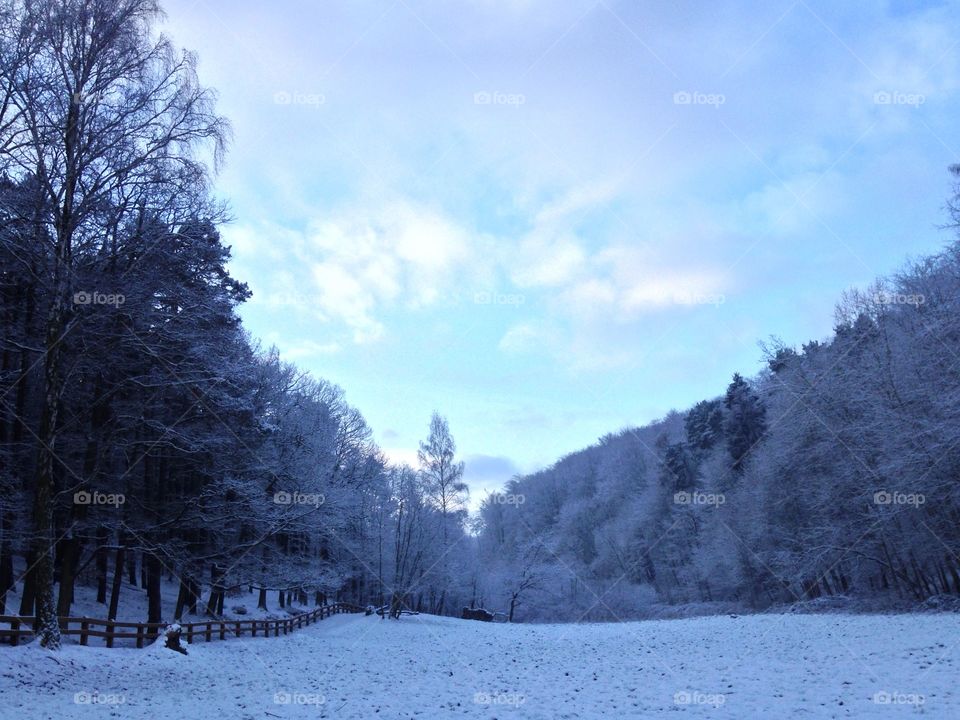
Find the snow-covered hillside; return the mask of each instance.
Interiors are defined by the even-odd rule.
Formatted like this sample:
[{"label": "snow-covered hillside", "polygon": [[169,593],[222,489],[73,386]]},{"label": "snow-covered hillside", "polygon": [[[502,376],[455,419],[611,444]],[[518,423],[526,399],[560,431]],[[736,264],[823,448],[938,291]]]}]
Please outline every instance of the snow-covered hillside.
[{"label": "snow-covered hillside", "polygon": [[500,625],[421,615],[396,622],[361,616],[338,616],[283,638],[232,640],[191,646],[188,658],[157,646],[142,650],[67,647],[57,655],[32,646],[0,649],[0,716],[30,718],[226,718],[595,718],[665,717],[756,718],[960,718],[958,650],[960,615],[875,616],[811,615],[767,615],[610,624],[548,625]]}]

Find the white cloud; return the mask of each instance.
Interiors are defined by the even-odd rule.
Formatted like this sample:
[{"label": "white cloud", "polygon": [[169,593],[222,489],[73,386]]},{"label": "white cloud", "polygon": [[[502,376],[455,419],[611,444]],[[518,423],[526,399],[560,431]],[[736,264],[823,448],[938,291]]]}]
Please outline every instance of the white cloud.
[{"label": "white cloud", "polygon": [[554,287],[566,285],[580,273],[586,261],[586,253],[573,234],[559,234],[555,235],[545,231],[537,231],[523,240],[515,251],[509,253],[512,257],[507,266],[512,280],[519,287]]},{"label": "white cloud", "polygon": [[499,342],[499,348],[503,351],[509,353],[522,353],[531,351],[540,345],[545,336],[543,331],[528,323],[520,323],[508,329]]},{"label": "white cloud", "polygon": [[365,284],[362,279],[368,271],[353,272],[349,266],[333,261],[323,261],[312,265],[312,278],[315,284],[320,309],[328,316],[344,322],[353,329],[355,342],[360,343],[379,339],[383,333],[383,325],[374,318],[372,312],[378,300],[390,300],[394,294],[382,284]]},{"label": "white cloud", "polygon": [[578,212],[604,206],[617,197],[622,188],[623,182],[618,179],[583,185],[575,186],[558,199],[545,205],[535,216],[535,221],[538,226],[549,225],[568,220],[570,216]]},{"label": "white cloud", "polygon": [[605,310],[616,304],[617,298],[617,289],[609,279],[595,278],[590,278],[572,285],[562,296],[566,305],[578,314],[593,313],[599,310]]},{"label": "white cloud", "polygon": [[384,315],[401,307],[414,310],[432,305],[487,282],[494,262],[491,252],[482,252],[487,240],[483,235],[472,235],[439,210],[405,199],[382,200],[366,198],[339,208],[297,231],[275,224],[231,226],[227,240],[235,245],[237,256],[231,266],[236,275],[248,280],[254,295],[249,304],[274,311],[285,309],[308,314],[325,324],[340,325],[357,345],[377,341],[387,333]]},{"label": "white cloud", "polygon": [[397,466],[404,464],[414,468],[418,467],[419,461],[417,455],[417,451],[406,448],[394,448],[381,448],[382,452],[390,464]]}]

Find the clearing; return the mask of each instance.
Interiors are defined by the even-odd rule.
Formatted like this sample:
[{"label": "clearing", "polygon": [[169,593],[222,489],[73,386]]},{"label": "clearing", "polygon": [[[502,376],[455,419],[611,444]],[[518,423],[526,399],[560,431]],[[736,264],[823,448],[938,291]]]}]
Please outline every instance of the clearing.
[{"label": "clearing", "polygon": [[957,614],[872,615],[803,615],[781,614],[602,624],[538,625],[493,624],[422,615],[405,617],[399,622],[364,616],[338,616],[280,638],[249,638],[191,645],[187,658],[155,645],[144,650],[67,646],[57,655],[33,646],[0,649],[0,717],[21,718],[237,718],[630,718],[635,717],[788,718],[960,718],[957,658],[960,620]]}]

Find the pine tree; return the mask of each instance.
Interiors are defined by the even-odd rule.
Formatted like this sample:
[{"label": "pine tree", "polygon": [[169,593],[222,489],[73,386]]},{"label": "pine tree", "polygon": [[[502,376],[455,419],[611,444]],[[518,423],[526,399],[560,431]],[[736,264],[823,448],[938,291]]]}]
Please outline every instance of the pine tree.
[{"label": "pine tree", "polygon": [[736,373],[727,389],[724,401],[727,415],[724,427],[728,452],[732,461],[731,469],[738,474],[743,472],[744,465],[751,451],[763,436],[766,430],[765,410],[760,400],[740,374]]},{"label": "pine tree", "polygon": [[710,450],[723,435],[723,413],[721,401],[717,400],[699,401],[687,414],[685,420],[685,426],[688,442],[692,448],[703,451]]}]

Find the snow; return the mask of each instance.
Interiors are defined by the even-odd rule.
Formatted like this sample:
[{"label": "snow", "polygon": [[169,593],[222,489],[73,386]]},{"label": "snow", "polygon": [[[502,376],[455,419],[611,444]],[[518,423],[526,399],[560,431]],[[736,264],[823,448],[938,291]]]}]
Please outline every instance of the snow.
[{"label": "snow", "polygon": [[399,622],[360,615],[336,616],[281,638],[247,638],[191,645],[186,657],[155,645],[145,650],[66,646],[58,655],[36,647],[0,648],[0,717],[21,718],[157,717],[216,718],[623,718],[639,717],[780,718],[960,718],[956,644],[960,636],[960,616],[953,614],[897,615],[773,614],[604,624],[524,625],[493,624],[424,615],[406,616]]}]

